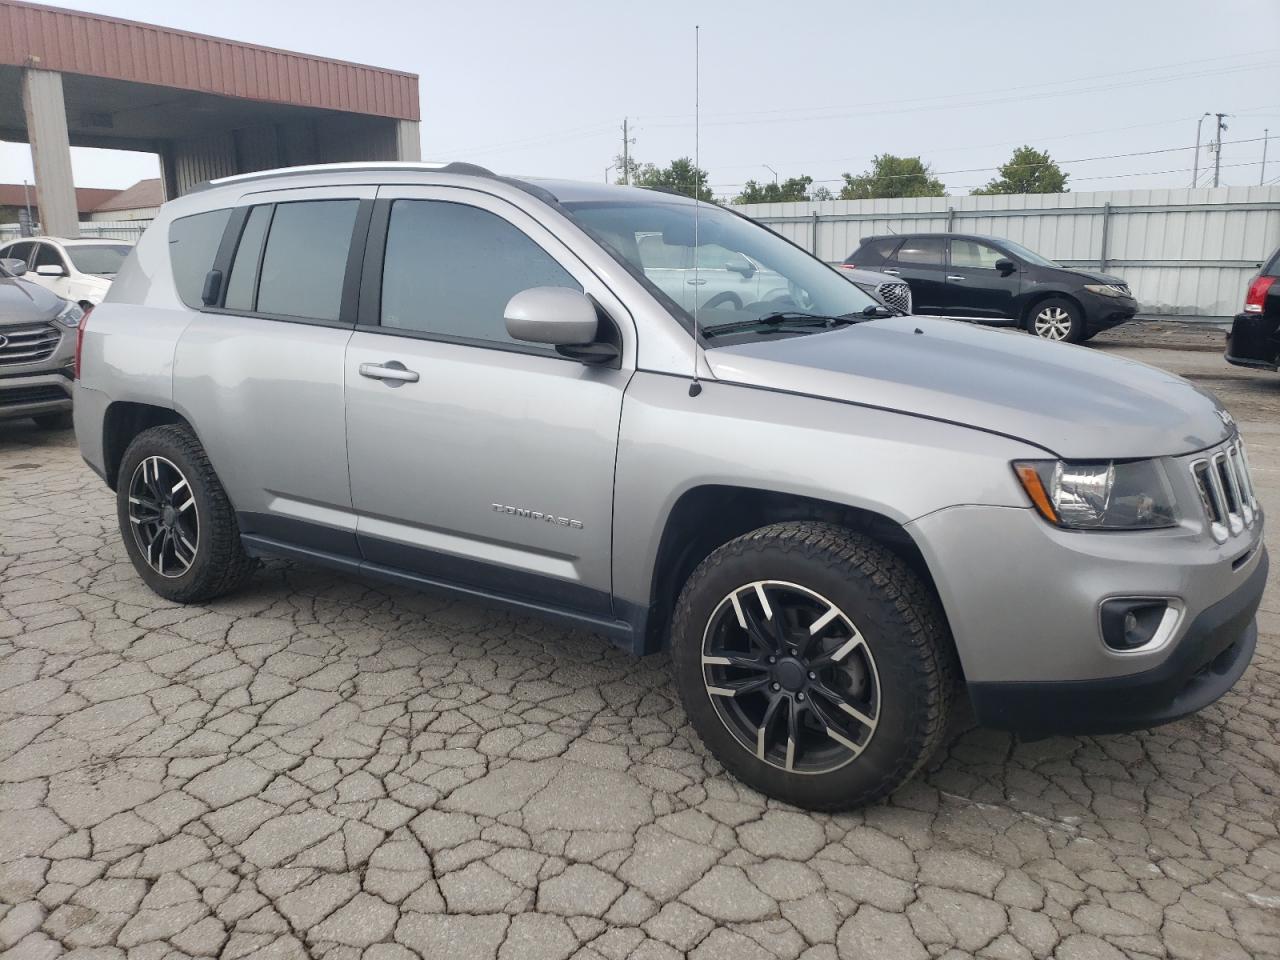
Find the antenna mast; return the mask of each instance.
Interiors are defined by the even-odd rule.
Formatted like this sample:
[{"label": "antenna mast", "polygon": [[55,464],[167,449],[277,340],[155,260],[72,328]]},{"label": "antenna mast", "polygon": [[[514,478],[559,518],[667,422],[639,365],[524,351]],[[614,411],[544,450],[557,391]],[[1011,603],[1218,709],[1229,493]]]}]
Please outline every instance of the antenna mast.
[{"label": "antenna mast", "polygon": [[699,332],[698,313],[699,269],[699,218],[700,202],[699,198],[700,144],[700,26],[695,24],[695,135],[694,168],[692,172],[694,208],[694,246],[693,321],[692,380],[689,387],[689,397],[697,397],[702,391],[698,373],[698,344]]}]

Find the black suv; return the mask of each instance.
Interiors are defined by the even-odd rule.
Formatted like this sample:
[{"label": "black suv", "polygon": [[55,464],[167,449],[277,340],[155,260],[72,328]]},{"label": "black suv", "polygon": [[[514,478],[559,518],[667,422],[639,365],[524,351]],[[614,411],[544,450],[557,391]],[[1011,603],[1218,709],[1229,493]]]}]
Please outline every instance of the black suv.
[{"label": "black suv", "polygon": [[1280,369],[1280,249],[1278,249],[1250,282],[1242,312],[1235,317],[1228,338],[1226,357],[1228,362],[1241,366],[1275,370]]},{"label": "black suv", "polygon": [[1066,268],[1010,240],[986,236],[950,233],[868,236],[844,264],[902,277],[911,289],[915,312],[997,325],[1018,326],[1044,339],[1079,342],[1132,318],[1138,309],[1125,281],[1110,275]]}]

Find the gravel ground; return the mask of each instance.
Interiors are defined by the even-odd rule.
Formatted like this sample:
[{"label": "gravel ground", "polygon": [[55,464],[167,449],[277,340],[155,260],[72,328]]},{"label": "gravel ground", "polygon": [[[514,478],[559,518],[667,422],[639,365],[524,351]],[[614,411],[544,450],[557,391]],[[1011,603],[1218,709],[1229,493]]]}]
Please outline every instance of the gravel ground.
[{"label": "gravel ground", "polygon": [[[887,803],[846,815],[809,815],[770,801],[730,780],[698,745],[673,694],[666,657],[634,661],[595,637],[465,603],[349,579],[297,564],[269,563],[238,596],[188,608],[164,603],[144,589],[119,547],[112,496],[79,460],[72,438],[0,423],[0,951],[8,957],[322,957],[340,960],[623,958],[950,958],[1280,957],[1280,592],[1274,583],[1263,602],[1259,652],[1239,687],[1200,716],[1141,735],[1020,742],[960,720],[932,768]],[[1098,338],[1093,349],[1168,367],[1221,395],[1243,426],[1264,501],[1280,499],[1280,377],[1230,368],[1221,359],[1222,331],[1180,324],[1135,324]]]}]

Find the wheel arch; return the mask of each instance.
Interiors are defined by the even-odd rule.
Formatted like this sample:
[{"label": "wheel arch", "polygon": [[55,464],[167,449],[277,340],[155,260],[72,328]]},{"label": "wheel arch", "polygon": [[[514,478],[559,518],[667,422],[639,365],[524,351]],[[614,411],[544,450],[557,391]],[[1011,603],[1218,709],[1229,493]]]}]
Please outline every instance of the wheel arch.
[{"label": "wheel arch", "polygon": [[1024,329],[1029,329],[1032,315],[1036,307],[1047,300],[1054,299],[1061,299],[1070,303],[1078,310],[1083,321],[1085,313],[1084,306],[1078,297],[1067,291],[1055,290],[1038,290],[1028,298],[1023,308],[1020,318],[1020,326]]},{"label": "wheel arch", "polygon": [[773,523],[791,520],[819,520],[838,524],[871,536],[899,556],[919,577],[936,600],[945,622],[945,609],[925,557],[908,530],[886,514],[837,502],[752,487],[711,484],[692,487],[680,496],[666,517],[651,577],[650,599],[643,633],[637,637],[638,653],[652,653],[667,648],[672,613],[681,589],[699,563],[720,546],[745,533]]},{"label": "wheel arch", "polygon": [[117,487],[117,474],[125,452],[133,439],[146,429],[167,424],[177,424],[191,429],[191,424],[175,410],[164,406],[128,401],[114,401],[107,407],[103,420],[103,465],[108,486],[114,491]]}]

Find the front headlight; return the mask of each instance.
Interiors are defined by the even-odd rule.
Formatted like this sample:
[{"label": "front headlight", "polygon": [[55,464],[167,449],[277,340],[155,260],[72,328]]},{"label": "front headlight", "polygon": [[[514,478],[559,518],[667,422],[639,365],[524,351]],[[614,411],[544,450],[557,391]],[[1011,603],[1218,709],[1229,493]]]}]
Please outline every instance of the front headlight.
[{"label": "front headlight", "polygon": [[1035,507],[1050,522],[1063,528],[1089,530],[1130,530],[1164,528],[1176,525],[1177,519],[1173,494],[1162,465],[1154,460],[1133,461],[1020,461],[1013,464],[1015,473]]},{"label": "front headlight", "polygon": [[78,326],[84,315],[83,309],[76,302],[68,302],[65,306],[55,318],[55,322],[69,328],[74,328]]},{"label": "front headlight", "polygon": [[1121,298],[1129,296],[1127,291],[1117,286],[1102,284],[1087,284],[1083,287],[1088,291],[1100,295],[1110,297]]}]

